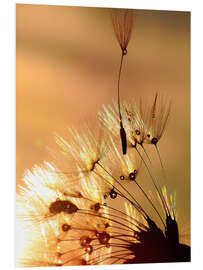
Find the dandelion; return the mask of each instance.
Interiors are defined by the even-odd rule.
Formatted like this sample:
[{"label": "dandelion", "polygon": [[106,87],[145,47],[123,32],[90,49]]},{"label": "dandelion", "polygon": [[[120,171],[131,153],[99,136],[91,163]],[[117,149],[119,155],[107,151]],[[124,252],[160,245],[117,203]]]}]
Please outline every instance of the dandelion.
[{"label": "dandelion", "polygon": [[[87,152],[87,164],[83,159],[83,155],[79,154],[82,161],[76,155],[75,143],[85,150],[85,142],[82,147],[81,137],[73,135],[72,145],[68,145],[73,162],[78,161],[77,166],[79,173],[79,181],[71,182],[71,177],[49,163],[45,163],[43,167],[34,166],[33,172],[27,171],[24,180],[28,187],[21,187],[21,193],[18,197],[18,217],[23,218],[26,231],[30,231],[27,244],[23,256],[19,261],[21,266],[72,265],[86,265],[118,263],[162,262],[179,261],[190,261],[190,251],[188,246],[179,243],[178,227],[175,216],[167,212],[163,215],[153,201],[140,182],[140,172],[142,160],[137,156],[133,155],[132,148],[126,156],[122,154],[117,146],[118,138],[109,137],[109,151],[105,153],[105,158],[100,158],[92,169],[89,165],[93,151]],[[143,203],[139,198],[141,194],[152,210],[159,220],[159,226],[150,216],[148,210],[143,208]],[[62,153],[67,150],[65,141],[60,138],[60,144],[57,136],[57,141],[62,149]],[[115,207],[113,202],[119,198],[125,208]],[[73,182],[77,184],[78,193],[73,194],[72,189]],[[164,206],[168,205],[167,194],[163,192]],[[130,183],[134,184],[135,192],[130,191],[128,187]],[[88,129],[89,139],[93,138]],[[85,140],[89,148],[89,140]],[[84,164],[88,165],[84,171]],[[69,155],[67,160],[71,161]],[[153,247],[156,241],[156,248]],[[80,176],[82,171],[84,175]]]},{"label": "dandelion", "polygon": [[[69,129],[68,139],[56,135],[57,150],[52,152],[53,160],[40,166],[35,165],[31,171],[27,170],[24,177],[24,186],[19,187],[19,193],[17,197],[17,220],[24,240],[21,254],[18,259],[18,266],[51,266],[117,264],[172,262],[183,262],[190,261],[190,246],[180,243],[178,223],[175,207],[175,197],[170,195],[165,170],[157,144],[163,135],[169,118],[170,104],[166,107],[157,94],[149,104],[140,102],[139,106],[134,102],[120,102],[120,79],[123,57],[126,53],[132,30],[132,12],[128,10],[116,10],[111,13],[114,30],[122,52],[121,61],[118,78],[118,104],[104,106],[103,111],[99,112],[99,132],[93,131],[85,124],[82,130]],[[146,143],[154,146],[158,155],[164,180],[164,184],[154,169],[153,163],[145,147]],[[145,169],[149,175],[142,176]],[[120,149],[120,139],[122,148]]]}]

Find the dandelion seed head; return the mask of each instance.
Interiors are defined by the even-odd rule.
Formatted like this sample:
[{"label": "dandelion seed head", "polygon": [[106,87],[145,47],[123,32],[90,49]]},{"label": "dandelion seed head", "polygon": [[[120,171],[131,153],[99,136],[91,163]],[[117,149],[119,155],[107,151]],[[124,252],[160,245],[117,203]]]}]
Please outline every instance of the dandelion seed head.
[{"label": "dandelion seed head", "polygon": [[133,24],[133,14],[132,10],[124,9],[112,9],[111,12],[111,17],[114,31],[118,42],[122,50],[124,56],[125,55],[127,54],[127,47],[131,37],[132,28]]},{"label": "dandelion seed head", "polygon": [[[176,251],[179,260],[183,260],[182,253],[190,253],[188,248],[179,244],[179,233],[174,211],[171,207],[176,198],[168,195],[165,187],[161,191],[168,212],[164,225],[166,229],[162,231],[146,213],[137,200],[137,196],[133,197],[128,188],[129,182],[135,182],[136,186],[145,196],[154,208],[152,201],[153,195],[146,196],[137,179],[141,169],[142,159],[137,155],[133,144],[145,142],[145,137],[151,140],[155,133],[152,124],[149,130],[149,114],[143,115],[142,110],[138,111],[137,106],[123,102],[122,106],[123,114],[123,121],[127,132],[129,152],[124,156],[118,145],[119,135],[119,127],[115,110],[110,107],[102,113],[110,117],[110,123],[108,131],[108,141],[99,142],[89,129],[87,134],[81,134],[75,133],[68,141],[57,136],[57,142],[62,150],[60,153],[67,167],[66,171],[47,162],[42,166],[35,166],[32,171],[27,171],[24,178],[25,186],[19,189],[17,213],[20,217],[24,217],[25,232],[33,228],[34,233],[27,238],[31,244],[26,243],[23,258],[29,258],[20,265],[39,266],[52,265],[56,266],[71,265],[86,265],[110,263],[116,258],[121,263],[174,261]],[[111,201],[117,201],[117,197],[123,201],[126,209],[120,210],[111,206]],[[39,245],[41,245],[33,256],[30,250]],[[175,251],[167,259],[167,254],[175,247]],[[153,246],[155,241],[159,248],[154,251]],[[108,127],[108,118],[102,122]],[[153,115],[154,122],[157,116],[157,110]],[[72,171],[66,174],[70,165]],[[161,204],[163,202],[158,194]],[[147,108],[146,112],[152,110]]]}]

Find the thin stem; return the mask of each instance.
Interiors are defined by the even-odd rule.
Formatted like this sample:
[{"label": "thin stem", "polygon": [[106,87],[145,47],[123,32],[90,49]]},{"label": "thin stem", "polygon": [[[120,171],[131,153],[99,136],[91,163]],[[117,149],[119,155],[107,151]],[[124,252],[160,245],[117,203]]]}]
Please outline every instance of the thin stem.
[{"label": "thin stem", "polygon": [[147,229],[147,227],[142,223],[136,219],[131,216],[128,215],[122,211],[121,211],[110,206],[105,206],[108,208],[117,212],[121,213],[121,214],[126,216],[130,218],[130,219],[135,221],[139,226],[145,228],[143,229]]},{"label": "thin stem", "polygon": [[[144,216],[143,217],[147,220],[148,215],[145,216],[141,211],[141,210],[144,211],[139,204],[137,205],[123,194],[119,189],[114,186],[114,185],[104,178],[104,179],[107,183],[113,187],[122,198],[124,198],[133,205],[140,214]],[[116,181],[118,180],[105,169],[104,168],[102,165],[101,167],[106,173]],[[100,176],[97,172],[93,171],[96,175]],[[134,197],[133,199],[135,200]]]},{"label": "thin stem", "polygon": [[107,174],[111,176],[116,182],[118,184],[123,188],[121,189],[124,189],[127,194],[134,200],[137,205],[137,206],[130,200],[125,196],[125,199],[131,202],[131,204],[132,204],[137,207],[139,207],[140,211],[137,208],[136,208],[139,212],[141,211],[143,213],[141,213],[145,218],[145,219],[149,217],[142,207],[141,206],[137,201],[127,189],[114,177],[98,162],[98,164],[106,173],[107,171]]},{"label": "thin stem", "polygon": [[142,144],[141,146],[146,156],[152,170],[155,176],[155,179],[157,184],[159,188],[164,202],[166,209],[166,210],[169,215],[169,210],[164,198],[162,192],[161,187],[158,180],[157,180],[158,178],[154,169],[150,158],[146,150]]},{"label": "thin stem", "polygon": [[[64,262],[63,261],[63,265],[64,265],[74,260],[83,257],[81,256],[88,254],[85,252],[84,251],[82,247],[75,249],[69,251],[75,251],[79,249],[81,249],[81,250],[83,253],[71,258],[72,259],[69,259]],[[95,251],[99,249],[103,248],[103,246],[100,246],[93,251]],[[95,245],[97,246],[100,244]],[[94,244],[93,247],[95,246]]]},{"label": "thin stem", "polygon": [[117,239],[117,237],[128,237],[133,238],[133,236],[128,234],[124,234],[120,232],[121,233],[117,232],[113,232],[111,235],[111,238],[113,238]]},{"label": "thin stem", "polygon": [[[117,256],[113,256],[109,255],[109,256],[101,260],[99,260],[99,263],[104,262],[106,260],[115,258],[117,259],[110,263],[113,264],[114,264],[119,261],[125,258],[130,255],[132,255],[132,252],[128,251],[127,254],[125,250],[125,253],[122,253],[118,254],[122,257],[117,257],[118,255]],[[95,266],[97,263],[96,261]]]},{"label": "thin stem", "polygon": [[142,160],[148,172],[148,174],[149,174],[153,184],[159,195],[161,200],[166,214],[167,214],[165,206],[165,202],[163,198],[162,199],[162,194],[160,194],[160,192],[156,184],[152,175],[148,166],[140,153],[137,148],[137,146],[133,147],[135,148],[138,154]]},{"label": "thin stem", "polygon": [[[173,213],[174,218],[175,220],[175,214],[173,206],[173,203],[171,202],[168,189],[167,180],[165,169],[163,165],[163,163],[161,157],[160,152],[158,148],[157,144],[155,144],[156,151],[158,155],[162,170],[164,178],[165,185],[167,193],[168,198],[170,205],[171,208]],[[169,213],[170,215],[170,212]]]},{"label": "thin stem", "polygon": [[[124,254],[122,254],[122,257],[118,257],[118,258],[116,256],[115,257],[116,259],[117,258],[117,259],[113,261],[112,264],[114,264],[118,263],[118,261],[122,260],[129,256],[130,255],[132,255],[132,253],[126,253],[126,255]],[[113,258],[114,258],[114,256],[112,257]],[[124,257],[124,255],[125,255],[125,256]]]},{"label": "thin stem", "polygon": [[122,51],[120,64],[118,76],[118,93],[117,91],[118,97],[118,105],[119,117],[121,123],[122,121],[122,117],[120,107],[120,81],[122,68],[123,62],[123,58],[124,56],[123,51]]},{"label": "thin stem", "polygon": [[123,230],[126,232],[132,232],[132,230],[128,230],[124,228],[116,226],[109,225],[109,227],[114,229]]},{"label": "thin stem", "polygon": [[123,154],[124,156],[127,152],[127,138],[125,130],[123,126],[122,119],[121,111],[120,106],[120,80],[122,67],[123,61],[123,57],[126,53],[125,54],[126,50],[122,50],[121,60],[120,65],[118,76],[118,107],[120,123],[120,134],[122,149]]},{"label": "thin stem", "polygon": [[142,188],[137,182],[136,180],[135,182],[136,184],[141,191],[144,195],[151,205],[152,207],[155,211],[159,217],[164,227],[165,227],[165,224],[160,214],[157,209],[154,205],[153,203]]},{"label": "thin stem", "polygon": [[[97,217],[109,220],[110,221],[112,221],[131,230],[134,231],[134,230],[125,224],[122,223],[114,219],[100,215],[96,214],[93,214],[90,210],[84,209],[80,209],[78,210],[80,214],[88,214],[88,215]],[[105,215],[109,215],[107,214],[102,214]]]},{"label": "thin stem", "polygon": [[[130,251],[127,251],[122,249],[120,250],[114,251],[113,250],[109,256],[109,254],[101,260],[99,260],[99,263],[106,261],[105,260],[113,258],[114,256],[111,255],[111,254],[120,253],[119,255],[125,255],[129,254]],[[100,255],[98,256],[97,256],[92,259],[88,261],[89,263],[93,264],[93,265],[98,263],[97,259],[98,259],[102,256]],[[119,257],[120,259],[123,257]],[[130,255],[132,254],[131,252]]]},{"label": "thin stem", "polygon": [[[140,227],[133,223],[128,220],[126,221],[126,219],[116,215],[108,213],[102,212],[99,213],[105,216],[106,215],[112,217],[114,217],[120,219],[128,223],[129,223],[134,226],[138,229],[140,229]],[[129,227],[124,223],[123,223],[127,228],[131,228]],[[132,231],[134,231],[133,228]]]}]

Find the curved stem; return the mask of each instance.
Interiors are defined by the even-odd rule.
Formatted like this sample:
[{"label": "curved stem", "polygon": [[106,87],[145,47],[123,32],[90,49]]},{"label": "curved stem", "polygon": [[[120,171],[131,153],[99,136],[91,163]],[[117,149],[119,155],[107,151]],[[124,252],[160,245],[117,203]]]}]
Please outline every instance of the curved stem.
[{"label": "curved stem", "polygon": [[118,97],[118,108],[119,114],[120,124],[122,121],[122,117],[120,107],[120,82],[122,67],[123,61],[123,57],[124,55],[122,50],[122,52],[120,64],[118,76],[118,93],[117,91]]},{"label": "curved stem", "polygon": [[138,150],[136,145],[135,148],[137,152],[144,164],[148,172],[148,174],[149,174],[153,184],[158,193],[163,205],[163,207],[165,211],[166,215],[167,214],[165,202],[162,196],[163,196],[160,192],[160,191],[157,186],[151,173],[149,168],[146,163],[139,151]]},{"label": "curved stem", "polygon": [[155,144],[156,151],[158,155],[162,170],[164,178],[164,182],[166,187],[166,189],[168,200],[170,204],[171,209],[173,213],[174,218],[175,220],[175,213],[173,205],[170,199],[169,193],[168,189],[167,180],[165,169],[163,165],[163,164],[159,150],[157,146],[157,144]]}]

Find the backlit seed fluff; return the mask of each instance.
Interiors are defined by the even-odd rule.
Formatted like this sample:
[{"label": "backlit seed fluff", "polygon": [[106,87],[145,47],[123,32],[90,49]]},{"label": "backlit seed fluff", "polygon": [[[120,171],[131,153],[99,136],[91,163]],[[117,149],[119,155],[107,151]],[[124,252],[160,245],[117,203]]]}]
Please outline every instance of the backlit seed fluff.
[{"label": "backlit seed fluff", "polygon": [[118,42],[120,46],[123,53],[124,54],[128,53],[127,52],[127,47],[131,37],[133,22],[133,11],[128,9],[112,9],[111,12],[111,17],[114,31]]}]

